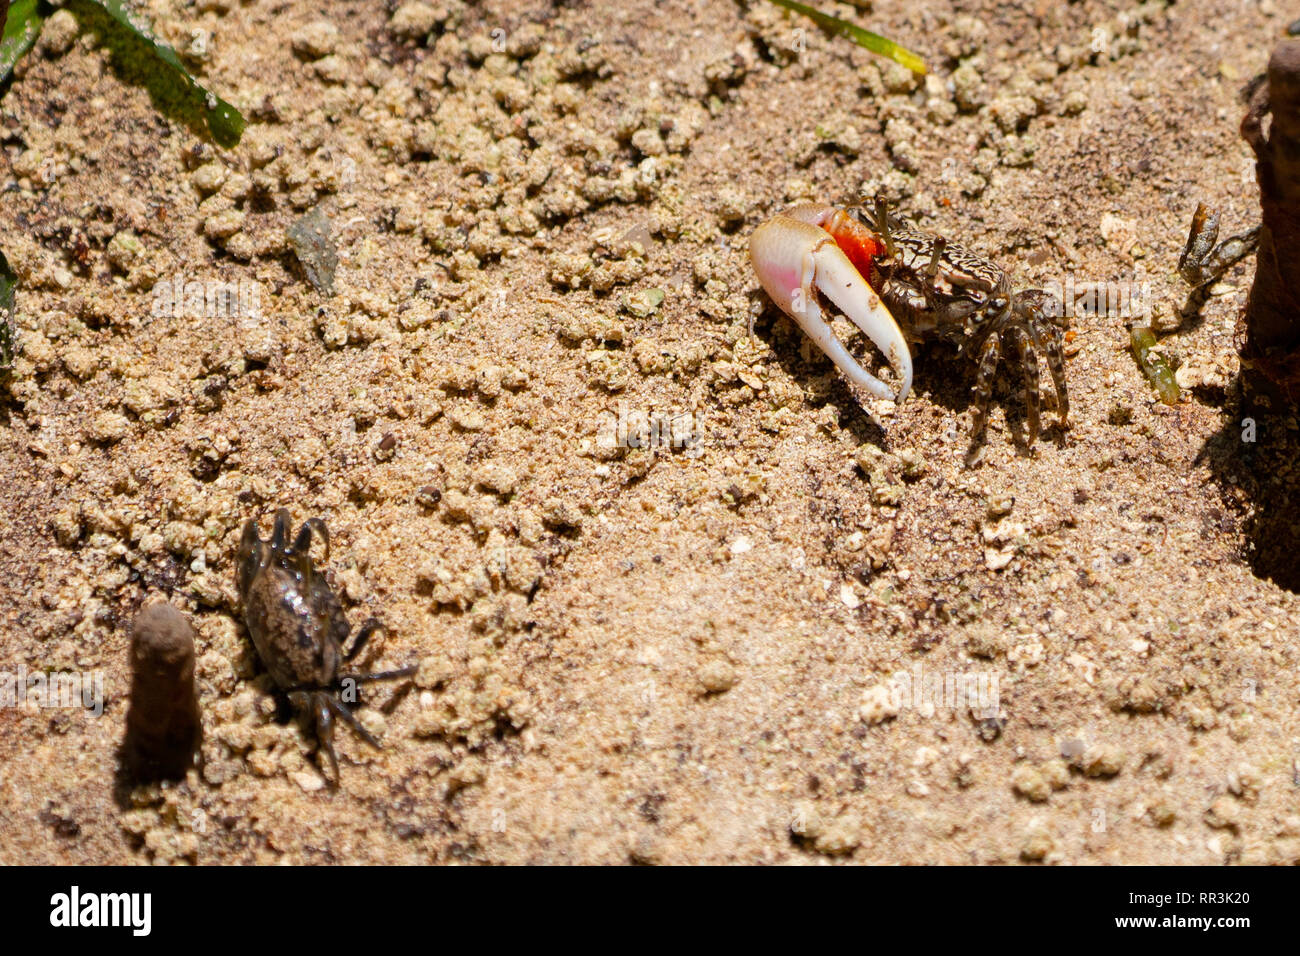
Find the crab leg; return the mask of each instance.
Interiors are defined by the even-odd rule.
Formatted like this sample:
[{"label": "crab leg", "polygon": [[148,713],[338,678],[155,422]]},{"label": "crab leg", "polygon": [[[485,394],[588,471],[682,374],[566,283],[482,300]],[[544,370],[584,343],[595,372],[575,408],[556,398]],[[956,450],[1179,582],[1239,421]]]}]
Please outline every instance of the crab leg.
[{"label": "crab leg", "polygon": [[[751,260],[763,288],[782,311],[791,316],[846,376],[876,397],[902,402],[910,390],[912,379],[911,355],[901,331],[883,302],[826,230],[819,225],[822,207],[799,207],[787,215],[777,215],[754,231],[750,243]],[[840,342],[822,316],[817,291],[837,306],[885,355],[902,382],[897,393],[858,364]]]}]

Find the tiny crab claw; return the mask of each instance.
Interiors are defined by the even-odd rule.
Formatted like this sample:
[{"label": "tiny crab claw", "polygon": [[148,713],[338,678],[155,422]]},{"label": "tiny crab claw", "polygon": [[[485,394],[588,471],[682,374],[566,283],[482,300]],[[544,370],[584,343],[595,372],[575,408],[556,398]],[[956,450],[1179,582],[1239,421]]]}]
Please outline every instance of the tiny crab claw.
[{"label": "tiny crab claw", "polygon": [[[821,226],[837,212],[830,206],[800,205],[763,223],[750,238],[750,256],[759,281],[774,303],[790,316],[849,379],[877,397],[902,402],[910,390],[912,379],[912,358],[903,334],[888,309],[832,235]],[[897,393],[859,365],[831,330],[818,303],[818,292],[835,305],[882,351],[901,382]]]}]

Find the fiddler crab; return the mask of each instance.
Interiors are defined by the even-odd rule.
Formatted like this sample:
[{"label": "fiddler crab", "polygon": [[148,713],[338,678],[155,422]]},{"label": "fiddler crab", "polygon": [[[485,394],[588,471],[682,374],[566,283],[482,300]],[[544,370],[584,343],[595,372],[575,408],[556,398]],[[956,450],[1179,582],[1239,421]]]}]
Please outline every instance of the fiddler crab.
[{"label": "fiddler crab", "polygon": [[[1040,424],[1039,353],[1045,355],[1054,386],[1060,429],[1067,428],[1068,409],[1059,302],[1046,291],[1035,289],[1013,292],[1008,274],[990,261],[942,238],[916,231],[889,214],[883,201],[877,198],[873,211],[861,206],[839,208],[823,204],[799,205],[773,217],[757,228],[750,239],[750,257],[761,285],[777,306],[795,320],[849,380],[875,396],[902,403],[912,386],[912,363],[909,343],[943,338],[977,357],[976,400],[968,465],[975,463],[984,436],[994,379],[1005,343],[1017,351],[1025,380],[1029,446],[1037,440]],[[896,392],[859,365],[832,331],[819,306],[821,296],[833,303],[882,351],[901,382]]]},{"label": "fiddler crab", "polygon": [[343,650],[351,630],[342,606],[309,554],[313,536],[320,536],[328,559],[329,534],[320,518],[308,519],[290,545],[290,515],[284,508],[276,514],[270,543],[261,540],[255,520],[248,521],[244,528],[238,554],[239,589],[244,609],[244,621],[260,658],[280,692],[305,700],[313,717],[318,744],[324,750],[332,767],[331,789],[339,785],[339,767],[333,744],[333,719],[337,715],[371,745],[379,749],[381,743],[365,729],[349,707],[357,684],[412,676],[416,667],[368,674],[343,674],[341,666],[354,660],[373,634],[387,629],[373,617],[360,628],[347,651]]}]

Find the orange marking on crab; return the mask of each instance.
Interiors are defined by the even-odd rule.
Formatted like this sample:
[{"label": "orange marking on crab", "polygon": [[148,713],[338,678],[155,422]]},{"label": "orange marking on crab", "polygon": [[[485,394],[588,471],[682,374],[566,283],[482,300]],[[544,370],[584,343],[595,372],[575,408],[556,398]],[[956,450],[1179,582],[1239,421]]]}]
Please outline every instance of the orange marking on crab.
[{"label": "orange marking on crab", "polygon": [[833,238],[861,275],[870,277],[875,259],[887,256],[886,246],[880,238],[840,209],[835,214],[823,227]]}]

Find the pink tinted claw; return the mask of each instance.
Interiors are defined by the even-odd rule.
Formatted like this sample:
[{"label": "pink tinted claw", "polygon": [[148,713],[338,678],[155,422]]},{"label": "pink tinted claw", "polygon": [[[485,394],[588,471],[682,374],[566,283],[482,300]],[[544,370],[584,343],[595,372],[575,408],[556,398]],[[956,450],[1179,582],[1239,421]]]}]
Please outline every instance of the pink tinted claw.
[{"label": "pink tinted claw", "polygon": [[[883,302],[836,243],[832,235],[803,216],[777,215],[757,228],[750,239],[751,260],[760,282],[773,301],[803,329],[849,379],[879,398],[902,402],[910,391],[912,379],[911,355],[902,332]],[[818,293],[836,305],[885,355],[901,381],[897,393],[858,364],[835,336],[821,312]]]}]

